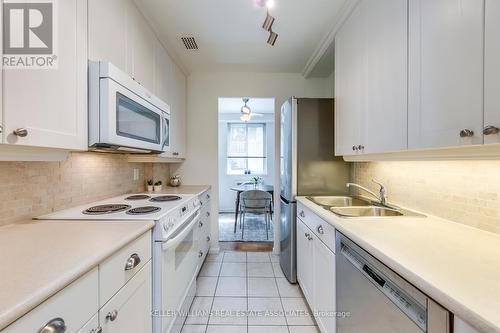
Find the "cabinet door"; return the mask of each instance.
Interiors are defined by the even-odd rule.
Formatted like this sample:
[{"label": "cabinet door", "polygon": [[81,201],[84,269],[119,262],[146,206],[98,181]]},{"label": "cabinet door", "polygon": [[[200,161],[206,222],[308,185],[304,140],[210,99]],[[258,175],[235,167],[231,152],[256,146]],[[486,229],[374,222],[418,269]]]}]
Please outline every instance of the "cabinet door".
[{"label": "cabinet door", "polygon": [[325,245],[319,239],[315,238],[313,244],[313,276],[314,300],[313,307],[315,312],[319,313],[316,320],[320,329],[323,333],[335,332],[335,318],[332,314],[336,310],[335,301],[336,297],[335,288],[335,254]]},{"label": "cabinet door", "polygon": [[[58,69],[19,69],[3,70],[3,89],[4,139],[5,143],[31,146],[82,150],[87,148],[87,26],[87,1],[68,0],[58,2],[56,11],[58,26],[58,45],[56,50],[58,58]],[[12,134],[17,129],[27,129],[27,135],[23,137]]]},{"label": "cabinet door", "polygon": [[173,69],[173,64],[169,56],[160,42],[156,39],[155,46],[155,68],[154,72],[155,78],[155,87],[154,91],[155,95],[161,99],[168,104],[172,104],[169,97],[169,85],[170,79],[172,75]]},{"label": "cabinet door", "polygon": [[89,59],[96,61],[109,61],[122,70],[132,75],[131,64],[127,58],[127,52],[125,51],[127,46],[127,4],[130,0],[88,0],[88,21]]},{"label": "cabinet door", "polygon": [[335,150],[336,155],[352,155],[356,153],[353,147],[361,144],[361,134],[360,127],[362,100],[362,72],[363,64],[362,41],[362,27],[360,7],[358,4],[351,15],[346,21],[338,33],[335,40],[335,86],[336,91],[335,96]]},{"label": "cabinet door", "polygon": [[104,333],[127,333],[148,332],[152,332],[152,317],[151,313],[152,305],[152,287],[151,262],[149,262],[99,311],[99,316]]},{"label": "cabinet door", "polygon": [[[409,0],[409,129],[409,148],[413,149],[478,144],[483,144],[483,50],[484,0]],[[473,135],[462,137],[460,132],[466,130],[473,131]]]},{"label": "cabinet door", "polygon": [[313,304],[313,264],[312,260],[313,242],[313,234],[305,224],[299,219],[297,219],[297,278],[301,288],[310,306]]},{"label": "cabinet door", "polygon": [[361,114],[364,137],[362,144],[364,148],[363,153],[378,153],[399,151],[407,149],[407,50],[408,46],[407,37],[407,0],[381,0],[377,1],[363,0],[361,6],[363,29],[363,46],[362,53],[364,57],[363,75],[364,93],[363,104]]},{"label": "cabinet door", "polygon": [[500,143],[500,133],[495,133],[496,129],[492,127],[500,128],[500,2],[497,0],[486,0],[486,8],[485,12],[486,16],[485,43],[485,109],[484,120],[485,132],[484,141],[486,144],[495,143]]},{"label": "cabinet door", "polygon": [[148,22],[133,2],[128,6],[127,27],[127,53],[132,62],[132,77],[147,89],[153,92],[154,88],[154,76],[155,50],[155,45],[156,37],[150,27]]}]

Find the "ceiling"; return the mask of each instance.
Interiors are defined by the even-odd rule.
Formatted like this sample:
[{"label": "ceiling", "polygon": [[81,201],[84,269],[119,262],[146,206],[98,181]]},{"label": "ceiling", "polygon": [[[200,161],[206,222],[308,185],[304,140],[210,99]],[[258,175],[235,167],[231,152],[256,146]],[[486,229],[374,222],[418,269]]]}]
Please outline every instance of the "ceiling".
[{"label": "ceiling", "polygon": [[[251,98],[247,104],[254,113],[265,114],[274,114],[275,100],[272,98]],[[241,98],[219,98],[219,113],[230,114],[240,114],[241,108],[244,104]]]},{"label": "ceiling", "polygon": [[[332,29],[343,7],[346,0],[275,0],[276,4],[271,13],[276,19],[272,29],[280,35],[274,47],[266,43],[269,33],[261,28],[267,10],[256,5],[254,0],[134,0],[152,23],[162,41],[189,72],[206,71],[280,72],[301,73],[309,59],[325,37]],[[195,36],[200,50],[194,51],[187,51],[179,40],[180,36]]]}]

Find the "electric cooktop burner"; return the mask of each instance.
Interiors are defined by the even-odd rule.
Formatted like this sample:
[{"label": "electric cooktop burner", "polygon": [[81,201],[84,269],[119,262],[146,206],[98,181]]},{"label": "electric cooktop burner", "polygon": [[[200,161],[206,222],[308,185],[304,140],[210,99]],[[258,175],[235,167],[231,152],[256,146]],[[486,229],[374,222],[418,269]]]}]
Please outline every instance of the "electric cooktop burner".
[{"label": "electric cooktop burner", "polygon": [[149,201],[156,202],[164,202],[180,200],[181,198],[182,197],[171,195],[165,195],[161,196],[154,197]]},{"label": "electric cooktop burner", "polygon": [[143,207],[138,207],[131,209],[126,212],[126,214],[131,215],[140,215],[152,213],[159,211],[161,208],[153,206],[145,206]]},{"label": "electric cooktop burner", "polygon": [[148,199],[151,197],[148,195],[132,195],[127,197],[126,196],[125,200],[143,200]]},{"label": "electric cooktop burner", "polygon": [[95,215],[108,214],[118,212],[122,212],[132,207],[130,205],[120,204],[107,204],[109,205],[104,205],[94,206],[87,209],[83,211],[83,214],[90,215]]}]

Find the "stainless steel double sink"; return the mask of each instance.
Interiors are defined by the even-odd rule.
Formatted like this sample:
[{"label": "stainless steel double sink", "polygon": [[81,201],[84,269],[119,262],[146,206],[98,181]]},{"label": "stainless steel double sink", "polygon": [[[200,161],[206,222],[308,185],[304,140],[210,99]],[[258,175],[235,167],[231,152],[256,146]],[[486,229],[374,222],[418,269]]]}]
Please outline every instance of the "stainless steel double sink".
[{"label": "stainless steel double sink", "polygon": [[310,196],[312,197],[307,197],[307,199],[320,206],[332,212],[338,216],[346,218],[362,218],[385,217],[399,217],[403,216],[420,217],[425,217],[424,215],[408,210],[393,206],[383,205],[377,202],[360,197],[352,196]]}]

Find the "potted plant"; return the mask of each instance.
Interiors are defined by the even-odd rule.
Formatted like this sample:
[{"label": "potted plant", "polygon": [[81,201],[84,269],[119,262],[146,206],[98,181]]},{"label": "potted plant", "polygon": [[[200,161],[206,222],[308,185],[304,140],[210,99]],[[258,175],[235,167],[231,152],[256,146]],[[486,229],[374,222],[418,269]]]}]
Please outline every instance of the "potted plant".
[{"label": "potted plant", "polygon": [[255,189],[262,181],[262,178],[258,176],[254,176],[256,177],[252,177],[252,181]]},{"label": "potted plant", "polygon": [[157,192],[161,191],[162,189],[162,182],[160,181],[158,181],[154,183],[154,191]]},{"label": "potted plant", "polygon": [[151,179],[147,181],[147,190],[148,192],[152,192],[153,190],[153,180]]}]

